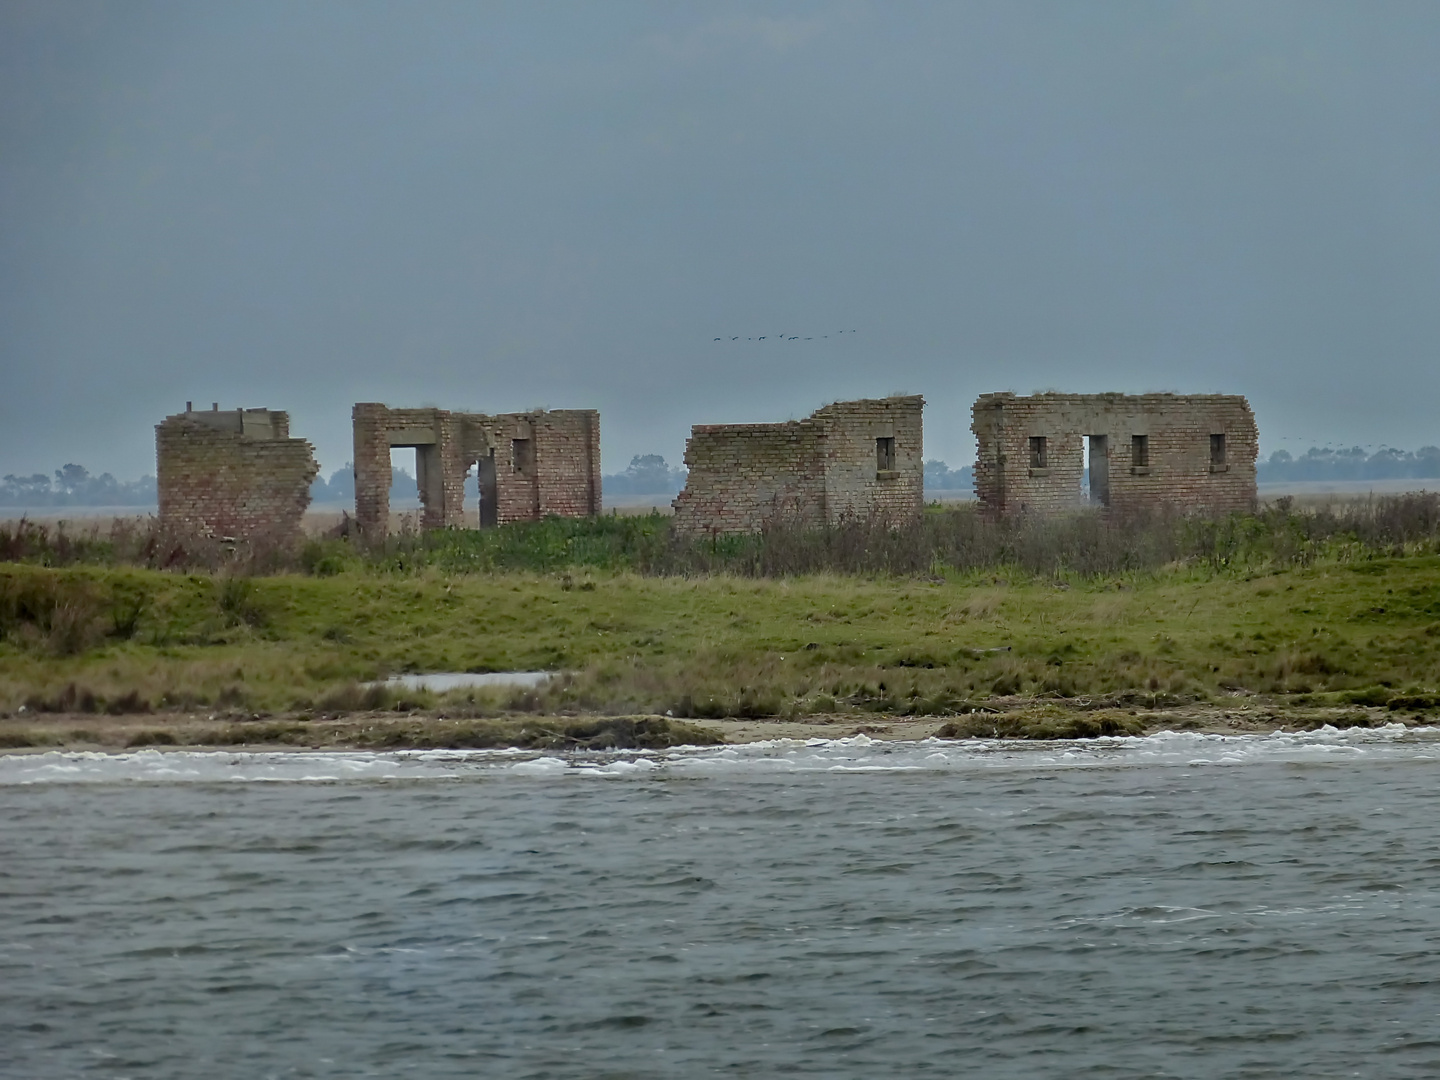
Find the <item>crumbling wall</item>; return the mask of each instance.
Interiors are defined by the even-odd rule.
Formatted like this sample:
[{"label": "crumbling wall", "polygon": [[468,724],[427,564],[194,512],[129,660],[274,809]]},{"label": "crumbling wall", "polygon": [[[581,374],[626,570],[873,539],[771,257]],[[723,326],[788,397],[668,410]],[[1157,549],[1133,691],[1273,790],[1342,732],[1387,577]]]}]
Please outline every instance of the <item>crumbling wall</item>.
[{"label": "crumbling wall", "polygon": [[598,412],[591,410],[564,410],[535,414],[532,425],[536,441],[539,514],[571,517],[590,516],[601,512],[602,484]]},{"label": "crumbling wall", "polygon": [[217,407],[208,412],[191,410],[168,417],[156,427],[158,499],[160,524],[168,531],[218,537],[288,543],[300,538],[302,517],[310,502],[310,485],[319,470],[310,442],[290,438],[288,414],[261,408],[220,411]]},{"label": "crumbling wall", "polygon": [[[831,525],[845,518],[882,518],[897,523],[917,518],[923,509],[923,398],[917,395],[834,403],[819,410],[811,418],[823,424],[824,476],[826,516]],[[891,438],[892,460],[888,469],[880,468],[877,443],[882,438]]]},{"label": "crumbling wall", "polygon": [[415,447],[423,528],[472,527],[482,523],[480,514],[468,519],[464,504],[464,480],[471,466],[479,466],[482,502],[487,500],[485,525],[539,519],[547,515],[586,516],[601,512],[599,416],[595,410],[563,410],[491,415],[435,409],[392,409],[380,403],[358,403],[353,410],[357,524],[362,532],[382,535],[389,524],[390,448]]},{"label": "crumbling wall", "polygon": [[[684,534],[757,532],[771,521],[782,520],[808,526],[836,524],[845,519],[884,519],[896,524],[915,519],[921,513],[923,493],[923,398],[915,396],[841,402],[824,407],[804,420],[781,423],[695,426],[686,447],[687,485],[674,501],[676,530]],[[885,461],[879,460],[881,439],[887,440]]]},{"label": "crumbling wall", "polygon": [[738,533],[758,531],[769,521],[782,518],[816,526],[825,520],[823,465],[821,461],[818,425],[805,421],[776,424],[706,425],[694,426],[683,457],[688,469],[687,483],[674,502],[676,531]]},{"label": "crumbling wall", "polygon": [[1091,439],[1091,503],[1123,512],[1168,507],[1218,512],[1247,510],[1255,507],[1258,436],[1254,415],[1244,397],[1231,395],[1119,394],[1042,394],[1026,397],[1000,392],[981,396],[972,409],[972,428],[978,443],[974,488],[982,511],[994,517],[1063,512],[1084,506],[1082,488],[1086,439]]},{"label": "crumbling wall", "polygon": [[381,536],[388,526],[391,480],[391,447],[408,447],[416,450],[416,482],[422,506],[421,525],[427,529],[462,525],[463,482],[468,463],[463,462],[459,425],[449,413],[435,408],[392,409],[377,403],[358,403],[352,409],[356,520],[362,531],[378,529]]}]

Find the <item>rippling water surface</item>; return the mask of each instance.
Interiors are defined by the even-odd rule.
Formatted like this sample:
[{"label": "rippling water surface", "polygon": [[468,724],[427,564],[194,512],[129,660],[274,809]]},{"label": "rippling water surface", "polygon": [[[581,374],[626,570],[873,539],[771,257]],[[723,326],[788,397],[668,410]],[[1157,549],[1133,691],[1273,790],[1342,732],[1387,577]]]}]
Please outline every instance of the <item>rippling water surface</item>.
[{"label": "rippling water surface", "polygon": [[0,757],[0,1076],[15,1077],[770,1077],[1440,1077],[1440,731],[1384,731],[1230,738],[1178,735],[1027,747],[847,740],[564,760],[514,753],[41,755]]}]

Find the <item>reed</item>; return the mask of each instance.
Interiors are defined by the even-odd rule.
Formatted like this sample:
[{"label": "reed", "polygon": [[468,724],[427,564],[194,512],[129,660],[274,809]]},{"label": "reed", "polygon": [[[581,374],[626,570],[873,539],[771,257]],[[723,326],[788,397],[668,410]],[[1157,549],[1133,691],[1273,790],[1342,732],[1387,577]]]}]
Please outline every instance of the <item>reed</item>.
[{"label": "reed", "polygon": [[1155,569],[1180,561],[1218,569],[1283,569],[1329,558],[1423,553],[1440,550],[1440,494],[1420,493],[1322,504],[1302,510],[1283,497],[1255,513],[1215,518],[1167,513],[1128,515],[1082,512],[1058,517],[992,521],[972,507],[931,507],[916,521],[896,528],[883,521],[854,520],[821,529],[779,519],[754,536],[676,537],[670,519],[659,514],[547,520],[487,530],[401,531],[369,546],[339,535],[289,544],[263,538],[240,542],[166,534],[155,519],[118,519],[107,527],[51,526],[24,521],[0,524],[0,561],[59,566],[128,566],[249,576],[290,573],[321,577],[356,571],[393,575],[435,572],[451,575],[572,571],[632,572],[648,576],[732,575],[750,577],[788,577],[820,573],[905,576],[1015,567],[1032,574],[1093,576]]}]

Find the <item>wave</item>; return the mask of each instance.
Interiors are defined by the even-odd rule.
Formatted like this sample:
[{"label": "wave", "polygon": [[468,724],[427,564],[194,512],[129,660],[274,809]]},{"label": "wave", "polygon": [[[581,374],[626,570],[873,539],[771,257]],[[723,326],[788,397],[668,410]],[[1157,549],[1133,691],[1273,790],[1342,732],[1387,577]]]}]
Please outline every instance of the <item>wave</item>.
[{"label": "wave", "polygon": [[617,780],[652,778],[942,772],[988,770],[1037,771],[1080,768],[1229,767],[1272,762],[1327,764],[1379,759],[1435,760],[1440,757],[1440,727],[1409,728],[1396,722],[1377,729],[1321,728],[1310,732],[1224,735],[1169,731],[1141,737],[1117,736],[1075,741],[1021,743],[997,740],[883,741],[863,735],[836,739],[780,739],[723,747],[686,747],[662,751],[588,752],[558,755],[511,749],[473,750],[283,752],[186,751],[146,749],[127,753],[53,752],[0,755],[0,786],[89,783],[232,783],[255,782],[330,783],[456,780],[474,777],[550,780],[578,778]]}]

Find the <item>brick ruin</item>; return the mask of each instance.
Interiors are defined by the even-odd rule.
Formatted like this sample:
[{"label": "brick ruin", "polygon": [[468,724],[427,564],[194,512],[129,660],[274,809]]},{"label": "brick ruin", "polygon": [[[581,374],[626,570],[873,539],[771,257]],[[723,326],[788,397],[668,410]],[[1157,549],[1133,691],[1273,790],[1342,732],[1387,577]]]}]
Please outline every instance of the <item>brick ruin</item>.
[{"label": "brick ruin", "polygon": [[[598,514],[601,508],[599,413],[593,410],[560,410],[490,415],[429,408],[393,409],[378,403],[358,403],[353,410],[356,523],[362,533],[383,536],[388,527],[392,447],[414,447],[423,528],[493,526],[518,521],[534,521],[548,515],[580,517]],[[467,522],[464,507],[464,482],[471,465],[478,466],[480,496],[478,514]]]},{"label": "brick ruin", "polygon": [[186,412],[169,416],[156,427],[159,522],[167,531],[223,538],[290,542],[300,537],[301,519],[310,502],[310,485],[319,470],[311,443],[290,437],[288,413],[266,409],[248,409],[196,411],[188,401]]},{"label": "brick ruin", "polygon": [[923,505],[923,397],[898,396],[889,398],[840,402],[823,407],[804,420],[775,423],[694,426],[683,457],[689,470],[686,487],[674,501],[676,530],[687,534],[755,532],[771,521],[783,519],[806,525],[833,525],[847,519],[881,519],[897,524],[918,519]]},{"label": "brick ruin", "polygon": [[[974,487],[983,512],[996,517],[1069,511],[1087,504],[1124,511],[1165,506],[1219,512],[1251,510],[1256,506],[1257,427],[1246,398],[1228,395],[994,394],[980,396],[971,412],[978,445]],[[802,420],[776,423],[695,426],[686,446],[687,485],[674,502],[676,531],[687,534],[755,532],[776,519],[821,526],[857,519],[902,523],[917,519],[923,506],[923,397],[897,396],[833,403]],[[601,510],[599,415],[595,410],[560,410],[490,415],[429,408],[393,409],[378,403],[359,403],[353,409],[356,522],[361,532],[383,535],[389,524],[390,452],[395,447],[415,448],[423,528],[491,526],[555,515],[583,518]],[[242,539],[296,540],[318,468],[310,442],[290,437],[288,413],[266,409],[198,410],[188,407],[156,426],[160,522],[168,530]],[[479,468],[479,509],[467,522],[463,488],[471,466]],[[1083,488],[1088,450],[1089,490]]]},{"label": "brick ruin", "polygon": [[996,517],[1075,510],[1087,504],[1082,485],[1087,447],[1090,465],[1089,504],[1124,511],[1170,506],[1212,512],[1243,511],[1255,508],[1258,434],[1254,416],[1245,397],[1232,395],[1112,394],[1089,395],[1045,393],[1027,397],[999,393],[980,396],[973,407],[972,429],[978,441],[974,486],[982,511]]}]

